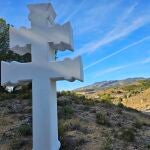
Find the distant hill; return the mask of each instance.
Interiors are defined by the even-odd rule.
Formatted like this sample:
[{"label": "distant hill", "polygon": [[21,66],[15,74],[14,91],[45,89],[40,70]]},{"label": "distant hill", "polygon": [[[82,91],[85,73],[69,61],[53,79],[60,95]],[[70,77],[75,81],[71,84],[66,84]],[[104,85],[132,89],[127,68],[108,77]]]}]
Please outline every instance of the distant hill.
[{"label": "distant hill", "polygon": [[[113,87],[119,86],[123,86],[135,83],[136,82],[141,80],[145,80],[146,78],[139,77],[140,78],[129,78],[121,80],[113,80],[107,81],[97,82],[93,84],[83,87],[77,89],[74,91],[93,91],[102,90]],[[147,78],[148,79],[146,80],[150,80],[150,78]]]}]

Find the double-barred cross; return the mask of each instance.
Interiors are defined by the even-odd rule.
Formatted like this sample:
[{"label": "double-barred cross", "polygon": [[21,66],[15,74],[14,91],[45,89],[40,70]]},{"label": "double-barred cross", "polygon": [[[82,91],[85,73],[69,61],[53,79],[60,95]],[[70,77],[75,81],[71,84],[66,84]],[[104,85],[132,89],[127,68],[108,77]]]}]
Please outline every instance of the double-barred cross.
[{"label": "double-barred cross", "polygon": [[5,85],[10,83],[13,84],[24,81],[32,81],[33,120],[33,150],[58,150],[60,147],[60,143],[58,139],[57,99],[56,94],[56,80],[66,80],[70,81],[79,80],[83,80],[83,70],[80,56],[73,59],[68,58],[62,61],[55,61],[55,50],[61,50],[63,51],[67,49],[73,50],[72,28],[69,22],[63,25],[59,25],[54,22],[56,15],[54,10],[50,3],[47,4],[34,4],[28,5],[29,11],[30,9],[29,19],[31,22],[31,28],[29,29],[23,27],[18,30],[14,28],[10,28],[10,46],[12,50],[20,54],[24,54],[30,52],[32,57],[32,61],[28,63],[10,62],[12,63],[4,62],[1,63],[1,84]]}]

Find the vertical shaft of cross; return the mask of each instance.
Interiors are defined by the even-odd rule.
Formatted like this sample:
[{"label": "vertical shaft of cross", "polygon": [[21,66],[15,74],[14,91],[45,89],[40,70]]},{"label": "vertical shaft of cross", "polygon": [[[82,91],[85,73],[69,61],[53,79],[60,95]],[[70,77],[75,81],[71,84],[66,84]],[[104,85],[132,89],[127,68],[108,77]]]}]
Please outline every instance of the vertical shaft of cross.
[{"label": "vertical shaft of cross", "polygon": [[45,78],[43,81],[37,80],[33,80],[33,150],[59,150],[60,146],[60,144],[58,140],[58,136],[57,119],[57,104],[55,90],[56,92],[56,85],[54,81],[49,80],[49,83]]},{"label": "vertical shaft of cross", "polygon": [[[56,81],[54,81],[46,77],[44,77],[44,73],[42,74],[37,75],[37,77],[32,81],[33,101],[33,150],[59,150],[60,146],[60,142],[58,140],[58,128],[57,109],[57,105],[56,86]],[[34,59],[34,52],[37,51],[36,47],[33,45],[32,49],[33,63],[37,64],[38,66],[38,62],[39,60]],[[41,49],[40,51],[42,51],[46,50],[48,45],[45,45],[45,47],[41,47]],[[55,60],[55,56],[56,55],[51,55],[50,59],[51,61]],[[51,48],[50,52],[51,54],[53,53],[54,54],[54,52]],[[40,58],[44,61],[41,63],[45,63],[44,60],[44,58]],[[38,47],[38,49],[39,51],[40,47]]]}]

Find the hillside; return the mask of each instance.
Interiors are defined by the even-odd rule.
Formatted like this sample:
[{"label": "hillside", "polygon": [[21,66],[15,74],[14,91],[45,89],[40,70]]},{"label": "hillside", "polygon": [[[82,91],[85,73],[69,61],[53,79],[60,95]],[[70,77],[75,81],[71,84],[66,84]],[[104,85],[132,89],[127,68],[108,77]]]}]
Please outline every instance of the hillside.
[{"label": "hillside", "polygon": [[123,80],[108,81],[98,82],[88,86],[75,90],[77,93],[82,94],[89,98],[96,98],[100,100],[109,100],[115,104],[120,103],[124,104],[125,106],[129,107],[142,111],[149,111],[150,107],[150,79],[138,78],[132,78]]},{"label": "hillside", "polygon": [[142,80],[150,80],[148,77],[148,79],[140,77],[138,78],[129,78],[122,80],[115,80],[105,81],[97,82],[93,84],[83,87],[77,89],[74,91],[82,91],[86,92],[91,91],[103,90],[108,88],[120,86],[123,86],[135,83],[136,82]]},{"label": "hillside", "polygon": [[[137,111],[132,109],[127,108],[122,105],[115,105],[106,101],[99,101],[96,99],[89,99],[82,95],[70,92],[62,92],[58,94],[58,99],[59,133],[59,138],[62,144],[61,150],[150,150],[150,116]],[[1,94],[0,107],[0,150],[32,150],[32,115],[31,96],[31,92],[26,89],[10,94]]]},{"label": "hillside", "polygon": [[128,107],[133,107],[131,108],[137,109],[143,111],[150,111],[150,88],[148,89],[147,89],[142,92],[130,97],[130,98],[123,100],[123,104]]}]

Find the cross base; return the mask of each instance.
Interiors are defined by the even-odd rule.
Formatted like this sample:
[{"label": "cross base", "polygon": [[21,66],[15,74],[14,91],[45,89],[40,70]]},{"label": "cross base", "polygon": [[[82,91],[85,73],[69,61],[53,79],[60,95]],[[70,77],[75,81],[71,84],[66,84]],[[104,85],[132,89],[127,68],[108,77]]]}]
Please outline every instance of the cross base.
[{"label": "cross base", "polygon": [[[59,140],[54,147],[49,150],[59,150],[61,146],[61,144]],[[33,149],[31,150],[35,150],[37,149]]]}]

